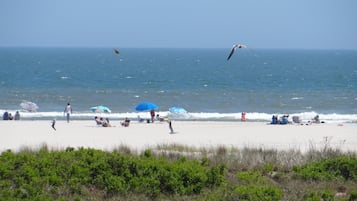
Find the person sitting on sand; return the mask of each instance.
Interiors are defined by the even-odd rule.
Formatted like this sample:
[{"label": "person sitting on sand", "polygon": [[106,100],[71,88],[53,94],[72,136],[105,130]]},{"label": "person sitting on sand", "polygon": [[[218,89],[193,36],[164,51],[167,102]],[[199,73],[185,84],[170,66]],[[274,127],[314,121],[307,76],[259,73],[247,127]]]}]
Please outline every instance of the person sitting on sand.
[{"label": "person sitting on sand", "polygon": [[14,118],[10,112],[8,115],[8,120],[13,120]]},{"label": "person sitting on sand", "polygon": [[105,127],[111,127],[111,123],[110,125],[109,120],[108,118],[106,119],[101,118],[102,122],[102,126]]},{"label": "person sitting on sand", "polygon": [[320,123],[319,115],[316,115],[313,119],[313,123]]},{"label": "person sitting on sand", "polygon": [[15,119],[16,120],[20,120],[20,115],[19,111],[16,111],[15,116],[14,120]]},{"label": "person sitting on sand", "polygon": [[158,113],[156,116],[156,120],[162,122],[166,119],[162,118]]},{"label": "person sitting on sand", "polygon": [[94,118],[97,125],[102,125],[103,121],[96,116],[94,117],[96,118]]},{"label": "person sitting on sand", "polygon": [[271,124],[278,124],[278,116],[277,115],[274,115],[272,116],[272,120]]},{"label": "person sitting on sand", "polygon": [[3,120],[9,120],[9,114],[6,110],[3,115]]},{"label": "person sitting on sand", "polygon": [[283,115],[281,119],[280,124],[287,124],[288,122],[288,116],[290,115]]},{"label": "person sitting on sand", "polygon": [[144,122],[144,119],[139,116],[141,115],[138,115],[137,118],[139,123]]},{"label": "person sitting on sand", "polygon": [[121,123],[122,126],[127,127],[129,126],[130,122],[131,121],[127,118],[124,118],[126,119],[122,122]]}]

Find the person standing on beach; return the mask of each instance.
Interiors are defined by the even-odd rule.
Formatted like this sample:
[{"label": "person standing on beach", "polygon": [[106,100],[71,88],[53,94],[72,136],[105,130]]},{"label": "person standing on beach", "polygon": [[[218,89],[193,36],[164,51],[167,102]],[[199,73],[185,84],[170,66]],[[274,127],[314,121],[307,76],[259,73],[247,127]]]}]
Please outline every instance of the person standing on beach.
[{"label": "person standing on beach", "polygon": [[69,102],[68,101],[67,105],[64,110],[64,113],[66,113],[67,121],[67,123],[69,123],[71,112],[72,114],[72,108]]},{"label": "person standing on beach", "polygon": [[151,122],[154,123],[155,114],[155,110],[151,110],[150,112],[151,118]]},{"label": "person standing on beach", "polygon": [[174,134],[174,131],[172,125],[172,121],[170,120],[168,120],[170,132],[170,134]]},{"label": "person standing on beach", "polygon": [[241,121],[246,121],[246,114],[247,113],[243,112],[241,114]]}]

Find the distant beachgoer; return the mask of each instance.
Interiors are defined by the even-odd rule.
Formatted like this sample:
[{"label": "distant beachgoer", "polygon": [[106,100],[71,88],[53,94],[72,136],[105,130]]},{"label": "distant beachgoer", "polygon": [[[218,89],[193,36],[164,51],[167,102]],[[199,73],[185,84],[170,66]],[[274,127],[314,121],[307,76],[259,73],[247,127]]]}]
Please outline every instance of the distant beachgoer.
[{"label": "distant beachgoer", "polygon": [[287,124],[288,123],[288,119],[289,115],[283,115],[281,120],[280,124]]},{"label": "distant beachgoer", "polygon": [[14,118],[10,112],[8,115],[8,120],[13,120]]},{"label": "distant beachgoer", "polygon": [[102,126],[105,127],[111,127],[111,123],[110,125],[109,120],[107,117],[106,119],[100,118],[100,119],[102,122]]},{"label": "distant beachgoer", "polygon": [[155,110],[151,110],[150,112],[151,118],[151,122],[154,123],[155,114]]},{"label": "distant beachgoer", "polygon": [[156,116],[156,120],[161,122],[164,121],[164,117],[163,119],[158,113]]},{"label": "distant beachgoer", "polygon": [[96,116],[94,117],[96,118],[94,118],[97,125],[102,125],[103,122]]},{"label": "distant beachgoer", "polygon": [[66,113],[67,122],[68,124],[70,120],[70,116],[72,112],[72,108],[70,104],[71,103],[67,103],[67,104],[64,110],[64,113]]},{"label": "distant beachgoer", "polygon": [[172,121],[170,120],[168,120],[170,132],[170,134],[173,134],[174,132],[172,125]]},{"label": "distant beachgoer", "polygon": [[20,120],[20,115],[19,111],[16,111],[15,116],[14,120],[15,119],[16,120]]},{"label": "distant beachgoer", "polygon": [[278,116],[277,115],[274,115],[272,116],[272,120],[271,124],[278,124]]},{"label": "distant beachgoer", "polygon": [[140,115],[137,116],[138,122],[144,122],[144,119],[140,117]]},{"label": "distant beachgoer", "polygon": [[243,112],[241,114],[241,121],[246,121],[246,114],[247,113]]},{"label": "distant beachgoer", "polygon": [[126,118],[124,118],[126,119],[122,122],[121,123],[122,126],[127,127],[128,127],[130,123],[130,119]]},{"label": "distant beachgoer", "polygon": [[317,115],[313,118],[314,122],[315,123],[320,123],[319,115]]},{"label": "distant beachgoer", "polygon": [[9,114],[6,110],[3,115],[3,120],[9,120]]},{"label": "distant beachgoer", "polygon": [[51,127],[55,130],[56,130],[55,126],[56,122],[55,118],[52,122],[52,123]]}]

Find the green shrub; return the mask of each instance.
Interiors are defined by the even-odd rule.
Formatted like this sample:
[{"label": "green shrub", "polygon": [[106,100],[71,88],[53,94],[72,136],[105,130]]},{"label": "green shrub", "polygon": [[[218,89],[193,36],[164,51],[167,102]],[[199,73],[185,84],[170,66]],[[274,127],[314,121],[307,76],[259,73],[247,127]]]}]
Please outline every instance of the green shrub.
[{"label": "green shrub", "polygon": [[334,195],[331,191],[327,190],[323,191],[322,193],[318,192],[309,192],[304,195],[303,200],[308,201],[322,201],[320,200],[327,201],[334,201],[335,199],[334,200]]},{"label": "green shrub", "polygon": [[321,201],[320,195],[319,197],[316,192],[311,192],[306,194],[305,194],[303,198],[304,201]]},{"label": "green shrub", "polygon": [[323,200],[324,201],[334,201],[334,194],[330,191],[326,190],[322,192],[321,197]]},{"label": "green shrub", "polygon": [[250,185],[246,185],[244,186],[240,186],[236,187],[235,191],[235,195],[239,201],[276,201],[281,200],[282,195],[282,191],[278,188],[273,186],[264,186]]},{"label": "green shrub", "polygon": [[172,195],[188,195],[201,193],[204,188],[219,186],[225,182],[225,170],[224,166],[216,166],[210,167],[202,163],[198,160],[189,160],[182,158],[174,162],[168,161],[162,158],[156,158],[150,150],[146,150],[143,155],[137,156],[123,155],[117,152],[111,153],[93,149],[89,149],[79,148],[78,151],[68,147],[65,151],[59,151],[49,152],[48,149],[42,149],[37,152],[24,152],[15,154],[10,151],[3,152],[0,156],[0,197],[6,200],[45,200],[55,198],[60,198],[64,195],[71,195],[72,199],[81,199],[87,195],[87,188],[102,190],[106,196],[113,196],[117,194],[126,195],[132,193],[137,194],[143,194],[151,198],[155,198],[161,194]]},{"label": "green shrub", "polygon": [[294,167],[293,169],[298,175],[304,179],[311,180],[327,180],[336,179],[353,180],[357,180],[357,158],[349,157],[337,157],[339,158],[328,159],[323,161],[310,163],[306,165],[299,167]]},{"label": "green shrub", "polygon": [[349,199],[347,200],[352,201],[357,201],[357,191],[352,191],[350,194]]},{"label": "green shrub", "polygon": [[282,195],[282,191],[279,188],[272,185],[268,184],[268,182],[260,172],[254,171],[248,171],[244,172],[241,172],[237,173],[237,177],[239,184],[235,189],[234,191],[234,195],[238,200],[255,201],[270,201],[281,200]]},{"label": "green shrub", "polygon": [[249,171],[245,172],[239,172],[237,175],[237,180],[243,184],[265,184],[266,182],[266,181],[260,172],[252,171]]}]

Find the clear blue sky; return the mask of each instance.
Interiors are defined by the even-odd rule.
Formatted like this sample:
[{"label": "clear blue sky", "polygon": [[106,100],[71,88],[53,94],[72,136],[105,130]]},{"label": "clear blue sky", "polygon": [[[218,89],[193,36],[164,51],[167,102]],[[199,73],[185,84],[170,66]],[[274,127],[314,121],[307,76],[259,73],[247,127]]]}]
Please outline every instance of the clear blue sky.
[{"label": "clear blue sky", "polygon": [[357,0],[215,0],[0,0],[0,46],[45,46],[116,47],[120,48],[129,47],[141,48],[152,47],[193,48],[223,48],[230,47],[235,43],[242,43],[255,48],[292,48],[315,49],[357,49]]}]

